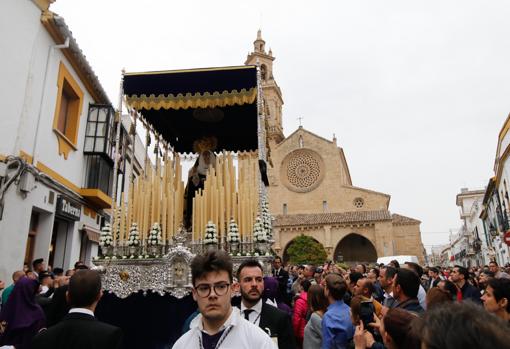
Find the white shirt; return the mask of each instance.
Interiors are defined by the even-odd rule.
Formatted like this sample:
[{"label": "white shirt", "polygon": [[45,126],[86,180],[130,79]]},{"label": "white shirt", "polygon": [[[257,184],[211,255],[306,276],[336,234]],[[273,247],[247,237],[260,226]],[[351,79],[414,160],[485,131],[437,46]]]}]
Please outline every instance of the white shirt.
[{"label": "white shirt", "polygon": [[247,308],[241,300],[241,315],[244,319],[244,310],[249,309],[253,310],[249,315],[249,321],[255,325],[258,326],[260,322],[260,318],[262,309],[262,299],[261,299],[251,308]]},{"label": "white shirt", "polygon": [[419,301],[421,307],[425,310],[426,310],[426,292],[422,286],[423,285],[420,285],[417,297]]},{"label": "white shirt", "polygon": [[[222,337],[219,341],[220,345],[217,349],[248,349],[252,348],[263,349],[277,349],[276,345],[270,337],[261,329],[243,318],[237,308],[232,307],[231,314],[219,330],[225,330]],[[201,346],[203,326],[202,315],[200,314],[190,323],[190,330],[180,337],[171,349],[199,349]]]},{"label": "white shirt", "polygon": [[89,315],[94,317],[94,313],[90,310],[85,308],[71,308],[69,311],[69,313],[80,313]]}]

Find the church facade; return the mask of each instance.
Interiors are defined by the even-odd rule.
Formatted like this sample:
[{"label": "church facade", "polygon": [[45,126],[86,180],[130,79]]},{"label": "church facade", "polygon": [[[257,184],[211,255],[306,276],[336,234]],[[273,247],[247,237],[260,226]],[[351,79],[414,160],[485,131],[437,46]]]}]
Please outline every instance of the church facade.
[{"label": "church facade", "polygon": [[390,195],[363,188],[353,186],[347,162],[342,148],[338,146],[336,138],[329,140],[300,127],[286,138],[283,134],[282,121],[283,95],[273,76],[273,63],[275,58],[270,49],[267,53],[260,30],[254,43],[254,51],[248,55],[245,64],[255,64],[259,62],[261,66],[265,113],[268,121],[267,126],[270,163],[268,171],[269,183],[269,201],[271,212],[275,216],[274,227],[275,251],[286,259],[286,251],[296,237],[302,234],[310,236],[323,245],[328,253],[328,258],[336,261],[353,262],[375,262],[378,257],[397,255],[415,255],[424,263],[424,252],[420,231],[420,221],[415,219],[389,212]]}]

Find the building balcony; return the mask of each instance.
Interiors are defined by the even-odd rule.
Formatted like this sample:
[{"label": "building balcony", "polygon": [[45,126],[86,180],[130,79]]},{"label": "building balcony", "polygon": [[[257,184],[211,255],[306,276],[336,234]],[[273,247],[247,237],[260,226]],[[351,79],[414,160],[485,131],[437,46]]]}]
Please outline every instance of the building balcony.
[{"label": "building balcony", "polygon": [[98,208],[104,209],[111,207],[112,199],[105,193],[101,190],[96,188],[81,188],[80,191],[80,195],[82,196],[89,202]]}]

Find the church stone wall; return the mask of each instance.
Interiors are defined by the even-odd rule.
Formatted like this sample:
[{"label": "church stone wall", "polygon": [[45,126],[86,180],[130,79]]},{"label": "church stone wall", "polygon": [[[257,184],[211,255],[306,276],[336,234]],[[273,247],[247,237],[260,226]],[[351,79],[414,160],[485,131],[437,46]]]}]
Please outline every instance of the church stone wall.
[{"label": "church stone wall", "polygon": [[[274,167],[269,169],[270,184],[269,193],[271,210],[275,214],[283,214],[283,204],[287,204],[287,214],[304,213],[335,212],[341,210],[342,185],[348,184],[348,169],[343,168],[341,154],[335,143],[317,137],[300,129],[272,150],[271,154]],[[321,175],[319,179],[320,183],[316,183],[313,189],[302,192],[297,192],[286,186],[288,170],[285,166],[293,156],[298,156],[300,149],[309,150],[317,155],[320,159],[316,162]],[[310,166],[304,162],[303,167]],[[309,168],[308,170],[316,170]]]},{"label": "church stone wall", "polygon": [[[253,51],[248,55],[245,64],[261,64],[262,84],[267,122],[269,150],[272,166],[268,167],[269,186],[268,190],[270,211],[273,215],[286,214],[300,214],[337,213],[359,211],[376,211],[389,209],[390,196],[385,194],[352,186],[348,165],[342,149],[337,146],[336,139],[329,140],[314,134],[300,127],[288,137],[284,137],[282,125],[282,107],[284,103],[281,91],[277,84],[273,74],[273,63],[275,59],[271,50],[266,52],[266,46],[259,29],[256,39],[253,43]],[[328,252],[328,258],[333,258],[338,243],[345,237],[352,233],[358,234],[368,239],[374,246],[378,256],[405,254],[417,255],[422,258],[422,247],[418,224],[404,225],[394,224],[390,219],[383,221],[374,220],[355,222],[354,226],[330,225],[322,225],[312,222],[296,227],[274,227],[274,249],[281,255],[290,241],[301,234],[310,236],[323,244]]]},{"label": "church stone wall", "polygon": [[395,251],[394,255],[414,255],[418,256],[420,263],[424,263],[423,250],[423,246],[421,240],[421,235],[420,233],[419,224],[412,224],[408,225],[393,225],[393,235],[395,243]]}]

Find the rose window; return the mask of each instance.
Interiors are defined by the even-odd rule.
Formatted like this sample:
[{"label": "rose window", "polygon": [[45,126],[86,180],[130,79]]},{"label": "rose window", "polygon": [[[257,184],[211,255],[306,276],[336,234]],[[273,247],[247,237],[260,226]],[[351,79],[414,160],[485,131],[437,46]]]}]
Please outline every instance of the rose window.
[{"label": "rose window", "polygon": [[364,200],[361,198],[358,198],[354,199],[353,203],[356,208],[362,208],[364,205]]},{"label": "rose window", "polygon": [[304,192],[311,191],[320,184],[324,174],[324,167],[322,158],[316,152],[306,149],[300,149],[291,153],[284,159],[282,169],[282,178],[285,185],[291,190],[299,192]]}]

